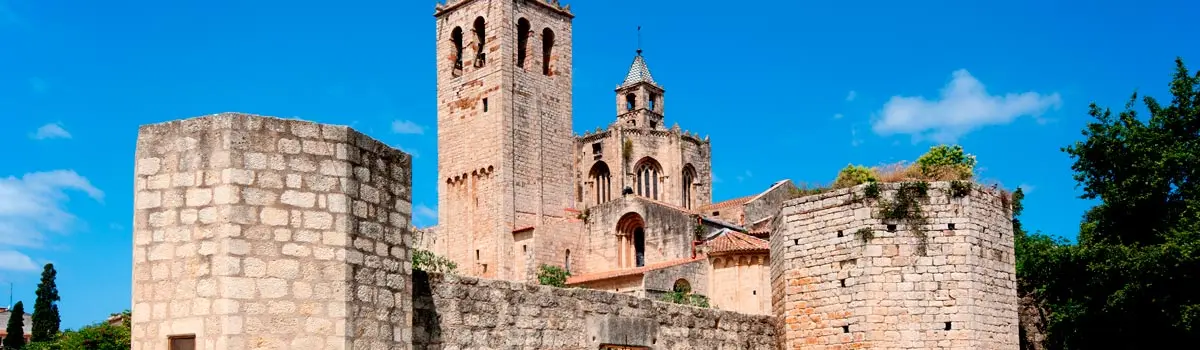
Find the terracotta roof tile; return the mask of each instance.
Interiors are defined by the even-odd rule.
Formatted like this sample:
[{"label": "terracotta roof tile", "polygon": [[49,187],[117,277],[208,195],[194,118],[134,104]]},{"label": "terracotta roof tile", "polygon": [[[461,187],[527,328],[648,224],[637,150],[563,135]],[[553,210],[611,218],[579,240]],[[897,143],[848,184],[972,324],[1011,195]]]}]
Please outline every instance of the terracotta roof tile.
[{"label": "terracotta roof tile", "polygon": [[731,207],[739,206],[743,205],[750,200],[758,196],[756,195],[741,197],[719,202],[703,206],[698,209],[704,213],[713,209],[723,209]]},{"label": "terracotta roof tile", "polygon": [[640,275],[646,272],[685,264],[706,259],[703,255],[695,258],[687,258],[665,261],[646,265],[641,267],[615,270],[594,273],[569,277],[566,283],[569,285],[621,277]]},{"label": "terracotta roof tile", "polygon": [[764,251],[769,250],[769,244],[765,240],[735,231],[729,231],[724,234],[704,243],[710,248],[709,253],[745,252],[756,251]]}]

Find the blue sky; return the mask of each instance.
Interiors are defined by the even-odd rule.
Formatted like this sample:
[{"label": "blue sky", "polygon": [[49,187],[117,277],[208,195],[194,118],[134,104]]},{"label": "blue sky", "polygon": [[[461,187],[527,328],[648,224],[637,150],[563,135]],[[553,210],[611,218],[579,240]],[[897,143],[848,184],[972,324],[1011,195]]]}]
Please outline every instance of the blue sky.
[{"label": "blue sky", "polygon": [[[849,1],[621,1],[570,1],[574,11],[574,129],[579,132],[608,124],[614,118],[612,89],[621,81],[636,49],[636,26],[642,25],[645,55],[656,79],[667,88],[667,123],[712,136],[717,200],[756,192],[785,177],[798,182],[828,182],[848,163],[872,165],[916,158],[936,142],[957,142],[979,157],[983,178],[1029,192],[1025,220],[1029,228],[1074,238],[1079,218],[1090,203],[1078,199],[1068,157],[1058,149],[1080,138],[1089,101],[1119,108],[1134,90],[1164,97],[1176,55],[1200,69],[1199,33],[1186,15],[1200,13],[1195,1]],[[58,269],[64,327],[78,327],[130,307],[133,158],[137,125],[227,111],[236,111],[349,125],[414,154],[416,223],[434,224],[436,168],[433,1],[350,1],[334,8],[330,2],[265,0],[137,1],[0,0],[0,148],[0,247],[0,282],[16,283],[15,298],[32,304],[40,264],[53,261]]]}]

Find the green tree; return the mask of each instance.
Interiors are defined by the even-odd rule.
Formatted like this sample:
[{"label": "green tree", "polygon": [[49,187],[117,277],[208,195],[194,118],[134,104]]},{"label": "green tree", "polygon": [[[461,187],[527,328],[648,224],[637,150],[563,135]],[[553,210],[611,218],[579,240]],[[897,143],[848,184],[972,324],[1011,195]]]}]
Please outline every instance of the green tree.
[{"label": "green tree", "polygon": [[56,271],[53,264],[46,264],[42,273],[41,280],[36,291],[36,298],[32,320],[32,329],[31,342],[37,342],[50,341],[54,339],[59,332],[60,326],[60,315],[56,304],[60,299],[56,285]]},{"label": "green tree", "polygon": [[1052,349],[1139,348],[1167,348],[1200,341],[1200,187],[1194,180],[1200,177],[1200,71],[1192,77],[1180,58],[1176,60],[1176,71],[1169,86],[1172,97],[1168,106],[1149,96],[1140,99],[1148,117],[1141,117],[1136,93],[1117,115],[1092,103],[1089,113],[1094,119],[1082,132],[1084,139],[1062,149],[1074,159],[1075,178],[1083,190],[1083,198],[1101,201],[1084,215],[1077,244],[1055,241],[1040,235],[1017,235],[1016,240],[1018,276],[1022,291],[1035,293],[1048,309],[1047,347]]},{"label": "green tree", "polygon": [[127,324],[123,325],[112,325],[105,322],[101,322],[96,324],[84,327],[76,331],[69,331],[63,333],[55,345],[60,349],[101,350],[127,350],[131,348],[131,337],[130,328]]},{"label": "green tree", "polygon": [[412,249],[412,264],[414,270],[418,270],[433,273],[454,274],[457,268],[457,264],[449,259],[439,256],[429,251],[421,249]]},{"label": "green tree", "polygon": [[6,349],[21,349],[25,346],[24,317],[25,313],[23,303],[18,301],[10,311],[10,315],[6,330],[7,334],[3,341],[3,347]]},{"label": "green tree", "polygon": [[926,177],[933,179],[948,178],[952,178],[964,180],[973,177],[975,167],[977,162],[974,155],[966,153],[962,147],[958,145],[939,145],[933,147],[926,153],[919,157],[916,162],[917,169]]},{"label": "green tree", "polygon": [[835,188],[843,188],[855,186],[863,183],[880,181],[873,170],[864,166],[849,164],[840,171],[832,186]]},{"label": "green tree", "polygon": [[538,267],[537,277],[539,281],[539,284],[544,285],[558,287],[560,288],[565,287],[567,280],[570,276],[570,272],[563,268],[556,266],[543,264]]}]

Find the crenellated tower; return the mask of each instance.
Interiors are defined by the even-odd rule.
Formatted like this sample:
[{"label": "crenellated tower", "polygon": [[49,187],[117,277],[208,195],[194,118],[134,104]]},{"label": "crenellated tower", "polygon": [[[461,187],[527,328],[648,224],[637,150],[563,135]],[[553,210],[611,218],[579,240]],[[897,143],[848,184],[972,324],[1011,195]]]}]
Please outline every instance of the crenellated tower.
[{"label": "crenellated tower", "polygon": [[521,268],[514,257],[514,232],[564,218],[572,202],[571,155],[573,151],[571,87],[572,83],[571,28],[573,16],[567,6],[560,6],[557,1],[516,1],[452,0],[436,8],[437,36],[438,165],[439,243],[435,252],[458,262],[460,273],[488,278],[515,279]]}]

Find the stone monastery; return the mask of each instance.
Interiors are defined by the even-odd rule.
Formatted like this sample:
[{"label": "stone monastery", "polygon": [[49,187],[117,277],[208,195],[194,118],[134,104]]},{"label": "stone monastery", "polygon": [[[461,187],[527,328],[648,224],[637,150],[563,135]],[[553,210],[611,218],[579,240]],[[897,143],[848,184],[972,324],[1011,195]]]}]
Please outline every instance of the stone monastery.
[{"label": "stone monastery", "polygon": [[[451,0],[435,7],[437,72],[439,225],[418,230],[411,225],[411,156],[347,127],[236,113],[225,113],[142,126],[137,139],[134,230],[133,349],[1017,349],[1018,321],[1011,214],[1007,194],[998,189],[954,182],[867,184],[805,196],[787,179],[746,197],[712,203],[711,141],[666,123],[666,90],[653,77],[640,49],[614,93],[615,122],[582,136],[572,134],[572,11],[555,0]],[[896,220],[880,214],[884,202],[909,195],[919,187],[923,221]],[[418,248],[451,260],[458,268],[450,274],[413,271],[412,256]],[[566,289],[538,285],[537,273],[549,265],[570,272]]]}]

